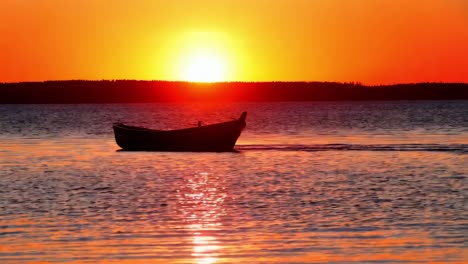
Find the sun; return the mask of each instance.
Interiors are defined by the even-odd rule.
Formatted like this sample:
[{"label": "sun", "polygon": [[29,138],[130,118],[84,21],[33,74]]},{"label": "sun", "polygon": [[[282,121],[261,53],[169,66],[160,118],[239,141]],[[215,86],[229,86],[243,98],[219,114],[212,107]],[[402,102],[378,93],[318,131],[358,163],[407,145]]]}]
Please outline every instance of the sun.
[{"label": "sun", "polygon": [[166,61],[166,70],[170,80],[193,82],[224,82],[231,81],[236,75],[237,62],[238,58],[237,54],[236,43],[228,34],[220,32],[209,32],[192,31],[174,35],[174,39],[167,44],[162,60]]},{"label": "sun", "polygon": [[183,66],[182,73],[182,79],[187,81],[194,82],[219,82],[226,81],[226,66],[222,59],[219,55],[213,54],[199,53],[188,57],[185,62]]}]

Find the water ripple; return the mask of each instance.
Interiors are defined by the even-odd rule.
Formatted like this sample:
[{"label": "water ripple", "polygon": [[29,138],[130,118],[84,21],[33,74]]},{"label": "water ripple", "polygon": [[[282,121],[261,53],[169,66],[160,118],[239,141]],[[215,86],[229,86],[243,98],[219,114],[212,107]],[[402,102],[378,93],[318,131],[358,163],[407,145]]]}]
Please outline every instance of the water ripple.
[{"label": "water ripple", "polygon": [[253,150],[258,151],[313,151],[311,152],[318,151],[437,151],[461,153],[468,153],[468,144],[312,144],[308,145],[292,144],[259,144],[253,145],[237,145],[235,150],[242,151],[249,151]]}]

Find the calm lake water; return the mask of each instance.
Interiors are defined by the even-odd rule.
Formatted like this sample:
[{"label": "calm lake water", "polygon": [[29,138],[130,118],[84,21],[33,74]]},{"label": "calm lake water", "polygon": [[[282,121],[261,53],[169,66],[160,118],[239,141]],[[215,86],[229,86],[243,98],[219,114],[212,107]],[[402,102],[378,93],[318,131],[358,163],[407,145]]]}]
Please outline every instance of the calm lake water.
[{"label": "calm lake water", "polygon": [[[468,263],[467,235],[468,231],[468,101],[445,102],[338,102],[213,104],[35,105],[0,105],[0,263],[196,263],[200,264],[225,263]],[[237,144],[238,153],[189,153],[121,152],[113,140],[112,123],[118,121],[155,128],[179,128],[195,125],[199,119],[207,124],[237,118],[243,111],[248,111],[247,126]]]}]

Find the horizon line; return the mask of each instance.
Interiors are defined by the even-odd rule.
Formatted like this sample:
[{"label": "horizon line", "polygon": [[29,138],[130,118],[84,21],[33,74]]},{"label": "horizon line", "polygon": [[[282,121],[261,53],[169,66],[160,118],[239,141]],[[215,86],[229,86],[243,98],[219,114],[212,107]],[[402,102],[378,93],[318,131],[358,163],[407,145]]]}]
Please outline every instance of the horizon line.
[{"label": "horizon line", "polygon": [[346,84],[350,84],[362,86],[393,86],[400,85],[423,84],[468,84],[468,82],[455,82],[433,81],[409,82],[392,83],[382,84],[366,84],[362,82],[358,81],[306,81],[302,80],[288,81],[281,80],[271,81],[228,81],[206,82],[199,82],[179,80],[169,80],[147,79],[54,79],[49,80],[33,81],[20,81],[4,82],[0,82],[0,84],[19,84],[36,83],[59,82],[74,82],[72,81],[80,82],[78,81],[87,82],[109,82],[126,81],[149,82],[157,82],[178,83],[182,83],[202,85],[222,84],[239,83],[255,84],[268,83],[329,83]]}]

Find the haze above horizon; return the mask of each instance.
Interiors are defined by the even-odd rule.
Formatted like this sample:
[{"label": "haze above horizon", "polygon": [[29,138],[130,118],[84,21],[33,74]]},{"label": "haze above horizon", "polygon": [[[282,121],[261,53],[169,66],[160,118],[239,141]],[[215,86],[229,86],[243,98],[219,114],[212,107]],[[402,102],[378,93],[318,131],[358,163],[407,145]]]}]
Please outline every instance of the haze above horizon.
[{"label": "haze above horizon", "polygon": [[216,81],[300,81],[361,82],[365,84],[380,84],[430,82],[468,82],[468,2],[463,0],[389,1],[358,0],[354,1],[289,0],[239,0],[159,1],[145,0],[59,1],[7,0],[0,3],[0,82],[11,82],[80,79],[129,79],[209,82]]}]

